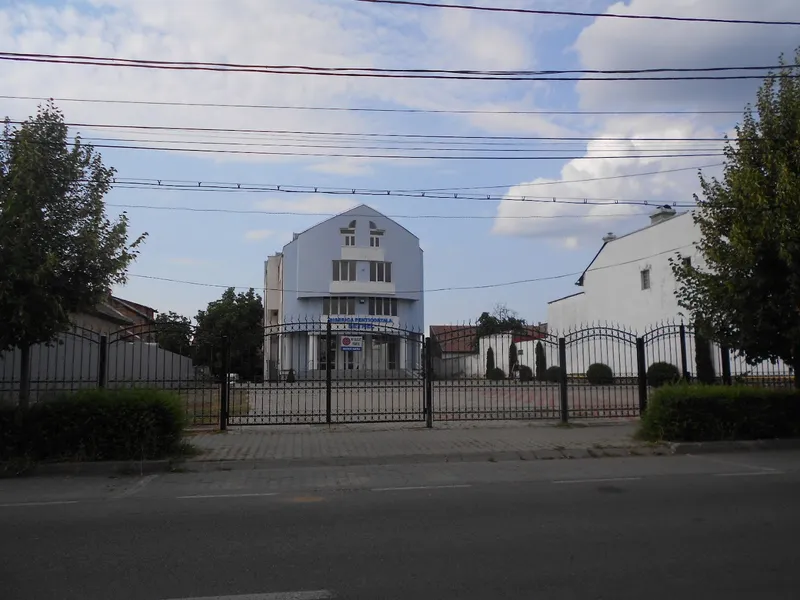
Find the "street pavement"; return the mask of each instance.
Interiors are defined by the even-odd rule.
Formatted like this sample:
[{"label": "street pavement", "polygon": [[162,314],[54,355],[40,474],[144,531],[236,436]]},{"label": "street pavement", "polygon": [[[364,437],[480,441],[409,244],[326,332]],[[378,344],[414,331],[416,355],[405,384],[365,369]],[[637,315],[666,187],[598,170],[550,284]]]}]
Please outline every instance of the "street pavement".
[{"label": "street pavement", "polygon": [[139,478],[49,477],[7,480],[0,482],[0,596],[5,600],[168,600],[206,598],[246,600],[387,599],[505,599],[602,600],[698,598],[787,600],[796,598],[800,557],[795,545],[800,525],[800,451],[721,455],[518,462],[480,462],[312,467],[156,474]]},{"label": "street pavement", "polygon": [[369,464],[452,460],[523,459],[603,456],[609,449],[645,454],[652,453],[652,445],[634,442],[633,437],[638,421],[628,419],[587,424],[578,423],[566,428],[549,423],[528,422],[464,423],[437,424],[434,429],[428,429],[422,424],[372,424],[317,426],[232,427],[227,433],[207,432],[191,436],[191,442],[201,451],[194,461],[235,461],[241,465],[284,463],[288,465],[330,463]]}]

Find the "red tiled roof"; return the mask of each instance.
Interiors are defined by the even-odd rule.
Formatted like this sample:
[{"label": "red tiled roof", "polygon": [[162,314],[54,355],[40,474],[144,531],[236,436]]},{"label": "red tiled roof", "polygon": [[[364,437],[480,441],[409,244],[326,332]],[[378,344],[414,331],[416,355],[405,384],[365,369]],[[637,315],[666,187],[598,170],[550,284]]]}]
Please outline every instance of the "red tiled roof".
[{"label": "red tiled roof", "polygon": [[[477,333],[477,327],[468,325],[431,325],[430,330],[430,336],[439,344],[442,353],[475,353],[474,344]],[[546,324],[526,327],[527,334],[514,335],[513,339],[514,343],[539,339],[546,335]]]}]

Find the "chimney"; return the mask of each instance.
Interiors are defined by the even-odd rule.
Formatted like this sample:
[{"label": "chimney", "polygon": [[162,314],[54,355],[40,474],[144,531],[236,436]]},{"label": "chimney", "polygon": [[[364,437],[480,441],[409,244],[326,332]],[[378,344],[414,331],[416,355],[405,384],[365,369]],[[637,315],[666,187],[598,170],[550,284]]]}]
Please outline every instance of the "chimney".
[{"label": "chimney", "polygon": [[617,239],[617,237],[614,233],[610,232],[606,235],[602,239],[604,243],[608,243]]},{"label": "chimney", "polygon": [[658,207],[655,213],[650,216],[651,225],[655,225],[666,221],[672,218],[676,215],[676,210],[668,205],[664,205]]}]

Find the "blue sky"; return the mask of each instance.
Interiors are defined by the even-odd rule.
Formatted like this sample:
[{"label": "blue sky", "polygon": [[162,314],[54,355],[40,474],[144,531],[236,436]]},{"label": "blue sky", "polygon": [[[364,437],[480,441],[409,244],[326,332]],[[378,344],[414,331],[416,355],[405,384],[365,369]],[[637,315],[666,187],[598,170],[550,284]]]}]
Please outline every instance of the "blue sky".
[{"label": "blue sky", "polygon": [[[380,6],[341,0],[205,0],[201,2],[140,0],[0,1],[0,37],[3,51],[93,55],[151,59],[332,66],[474,69],[597,69],[760,65],[775,64],[779,53],[793,53],[797,29],[525,16]],[[115,189],[107,198],[111,215],[123,204],[159,206],[168,210],[128,208],[133,234],[150,233],[128,285],[116,292],[134,301],[192,316],[221,294],[222,289],[140,278],[146,276],[210,284],[261,287],[263,260],[304,228],[363,201],[388,215],[447,217],[396,219],[420,237],[425,251],[425,289],[487,285],[580,272],[598,250],[602,234],[635,229],[646,222],[647,208],[442,199],[353,197],[270,193],[232,193]],[[588,82],[520,83],[358,79],[229,73],[194,73],[2,62],[0,66],[1,95],[84,99],[464,110],[737,111],[753,98],[756,82],[599,83]],[[262,157],[102,149],[103,158],[124,178],[229,182],[371,189],[420,189],[506,185],[486,193],[567,198],[641,199],[656,202],[690,202],[698,186],[693,170],[645,177],[602,178],[715,164],[716,158],[465,161]],[[402,114],[129,105],[59,101],[69,123],[461,135],[641,137],[716,137],[732,129],[735,115],[485,115]],[[469,321],[502,302],[532,322],[546,319],[547,302],[573,292],[575,276],[552,281],[426,294],[426,324]],[[774,0],[755,9],[751,0],[633,0],[626,2],[548,0],[536,3],[540,8],[658,14],[800,20],[797,0]],[[175,145],[213,141],[270,143],[264,136],[114,131],[81,127],[84,137],[165,141]],[[598,141],[566,146],[577,156],[628,155],[655,145]],[[35,111],[36,100],[0,99],[0,114],[21,120]],[[263,210],[263,214],[180,212],[173,207]],[[480,0],[483,5],[526,6],[521,0]],[[668,142],[658,147],[685,147],[686,143]],[[267,212],[299,212],[298,217]]]}]

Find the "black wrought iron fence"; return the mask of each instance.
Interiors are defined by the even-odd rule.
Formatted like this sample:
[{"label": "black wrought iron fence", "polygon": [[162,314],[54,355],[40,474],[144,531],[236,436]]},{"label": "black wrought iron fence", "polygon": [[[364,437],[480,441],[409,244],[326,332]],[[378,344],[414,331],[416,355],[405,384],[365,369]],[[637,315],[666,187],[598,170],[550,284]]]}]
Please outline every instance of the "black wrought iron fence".
[{"label": "black wrought iron fence", "polygon": [[[645,409],[651,388],[674,379],[771,386],[793,386],[793,372],[783,363],[748,365],[744,358],[698,337],[691,326],[680,323],[663,323],[640,335],[621,326],[589,325],[559,334],[533,328],[478,336],[477,327],[457,326],[436,330],[426,339],[422,332],[369,321],[318,318],[264,327],[260,330],[217,335],[195,330],[174,330],[169,326],[147,325],[106,333],[75,327],[49,344],[34,345],[30,354],[30,401],[44,401],[58,393],[94,388],[154,387],[171,390],[181,397],[191,424],[216,426],[420,421],[509,420],[557,420],[637,417]],[[16,401],[20,392],[20,352],[16,350],[0,354],[0,401]]]}]

